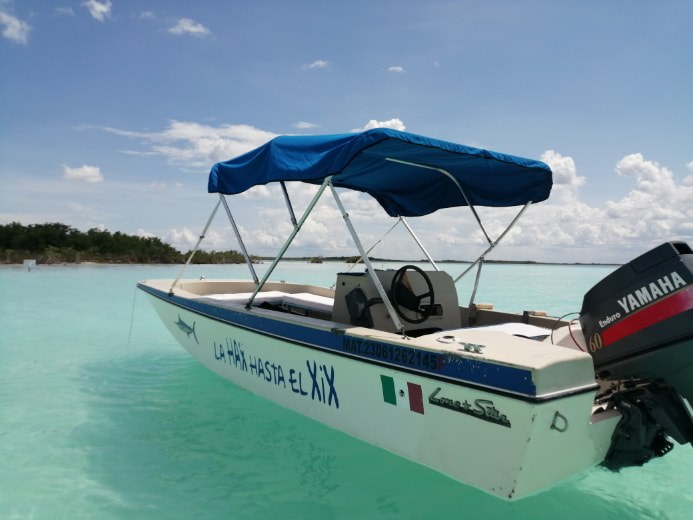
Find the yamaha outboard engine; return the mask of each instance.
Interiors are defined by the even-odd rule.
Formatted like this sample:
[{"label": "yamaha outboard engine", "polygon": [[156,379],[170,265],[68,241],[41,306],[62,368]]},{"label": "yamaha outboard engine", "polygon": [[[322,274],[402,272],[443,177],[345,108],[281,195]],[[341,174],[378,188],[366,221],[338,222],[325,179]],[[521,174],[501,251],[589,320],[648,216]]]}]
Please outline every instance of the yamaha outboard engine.
[{"label": "yamaha outboard engine", "polygon": [[653,249],[621,267],[594,286],[584,297],[580,321],[589,352],[593,358],[597,377],[607,388],[600,401],[619,410],[624,415],[614,434],[609,452],[604,463],[611,468],[642,464],[653,457],[667,453],[673,446],[668,437],[682,444],[693,443],[693,417],[685,399],[693,404],[693,250],[685,242],[668,242]]}]

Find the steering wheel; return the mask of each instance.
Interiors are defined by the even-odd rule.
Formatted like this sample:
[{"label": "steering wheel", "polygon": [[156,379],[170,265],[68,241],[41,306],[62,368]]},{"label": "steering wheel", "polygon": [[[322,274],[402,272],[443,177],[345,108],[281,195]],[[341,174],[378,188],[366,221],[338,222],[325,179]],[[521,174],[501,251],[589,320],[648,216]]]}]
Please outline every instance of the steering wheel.
[{"label": "steering wheel", "polygon": [[[394,308],[399,316],[408,323],[415,324],[419,324],[427,320],[434,310],[434,303],[435,299],[433,285],[427,274],[421,269],[414,265],[406,265],[397,270],[392,279],[390,294]],[[422,294],[414,294],[409,285],[405,282],[404,278],[408,271],[415,271],[423,278],[428,290]],[[403,313],[402,308],[418,313],[420,318],[410,318]],[[423,306],[421,305],[421,301],[427,298],[431,299],[429,303]]]}]

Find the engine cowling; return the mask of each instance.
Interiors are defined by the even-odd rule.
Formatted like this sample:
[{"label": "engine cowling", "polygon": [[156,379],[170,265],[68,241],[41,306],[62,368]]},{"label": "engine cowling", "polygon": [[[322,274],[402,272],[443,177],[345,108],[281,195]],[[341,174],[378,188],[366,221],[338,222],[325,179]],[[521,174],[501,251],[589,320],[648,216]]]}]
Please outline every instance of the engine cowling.
[{"label": "engine cowling", "polygon": [[693,250],[685,242],[666,242],[622,266],[598,283],[584,296],[580,319],[581,328],[586,339],[588,351],[593,358],[596,376],[608,389],[603,398],[607,405],[620,409],[623,417],[614,435],[606,465],[614,468],[642,463],[668,452],[672,446],[666,437],[671,437],[679,443],[693,443],[693,417],[686,401],[693,402]]}]

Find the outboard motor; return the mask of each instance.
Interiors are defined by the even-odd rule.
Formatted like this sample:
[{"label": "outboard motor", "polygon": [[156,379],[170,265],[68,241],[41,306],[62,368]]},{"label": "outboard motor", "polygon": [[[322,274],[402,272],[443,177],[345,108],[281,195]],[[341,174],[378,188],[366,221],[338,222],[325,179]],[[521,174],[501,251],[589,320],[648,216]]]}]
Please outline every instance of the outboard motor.
[{"label": "outboard motor", "polygon": [[653,249],[621,267],[594,286],[584,297],[580,318],[581,327],[587,342],[587,349],[593,358],[597,378],[608,388],[599,401],[620,410],[624,417],[615,431],[610,449],[604,462],[611,469],[642,464],[653,457],[667,453],[673,446],[667,436],[682,444],[693,443],[693,418],[689,403],[693,403],[693,250],[685,242],[668,242]]}]

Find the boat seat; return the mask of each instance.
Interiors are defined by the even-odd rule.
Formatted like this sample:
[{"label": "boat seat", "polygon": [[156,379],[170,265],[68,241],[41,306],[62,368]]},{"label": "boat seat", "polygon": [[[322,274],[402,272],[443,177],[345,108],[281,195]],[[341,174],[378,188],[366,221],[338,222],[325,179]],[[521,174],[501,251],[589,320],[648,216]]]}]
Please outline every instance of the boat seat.
[{"label": "boat seat", "polygon": [[[330,315],[334,305],[334,299],[309,293],[288,293],[280,291],[262,291],[258,293],[253,301],[253,306],[260,306],[264,304],[282,307],[287,310],[314,311]],[[197,301],[225,306],[228,304],[237,305],[245,305],[252,295],[251,291],[242,293],[220,294],[211,294],[198,298]]]},{"label": "boat seat", "polygon": [[[198,298],[197,301],[211,303],[219,305],[229,304],[235,304],[246,305],[253,292],[245,292],[243,293],[230,293],[211,294]],[[281,291],[262,291],[258,293],[253,301],[253,306],[258,306],[264,303],[275,305],[281,305],[284,299],[289,294]]]},{"label": "boat seat", "polygon": [[282,303],[283,306],[291,308],[297,308],[305,310],[313,310],[329,314],[332,313],[334,305],[334,300],[333,298],[321,296],[310,293],[289,293],[284,296]]}]

